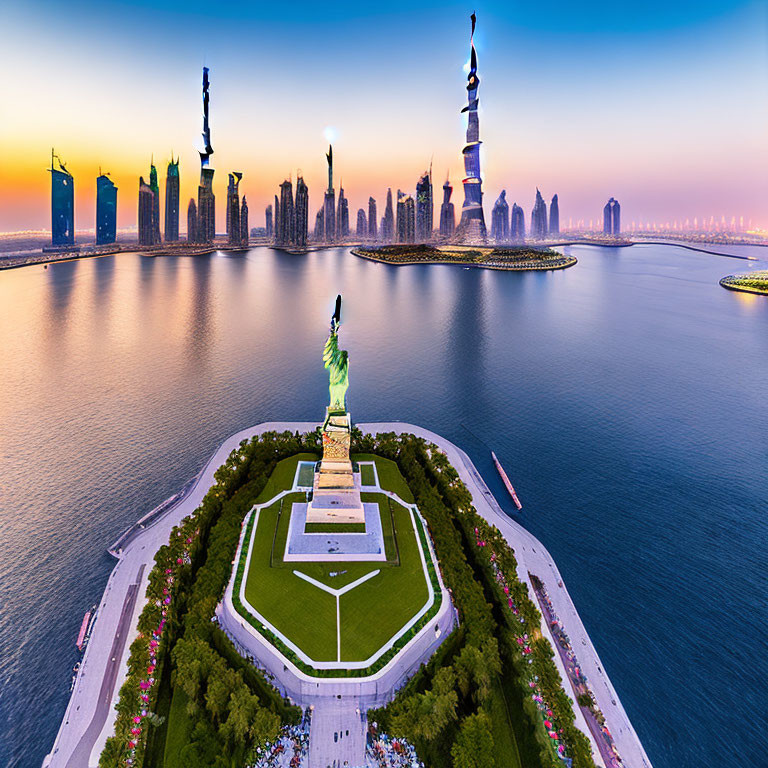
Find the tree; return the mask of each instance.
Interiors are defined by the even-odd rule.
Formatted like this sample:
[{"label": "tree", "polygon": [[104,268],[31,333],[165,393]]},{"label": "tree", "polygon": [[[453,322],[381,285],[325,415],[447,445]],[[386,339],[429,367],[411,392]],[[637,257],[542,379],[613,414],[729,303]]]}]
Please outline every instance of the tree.
[{"label": "tree", "polygon": [[468,716],[462,723],[458,736],[451,750],[454,768],[495,768],[494,751],[494,744],[488,715],[482,712]]}]

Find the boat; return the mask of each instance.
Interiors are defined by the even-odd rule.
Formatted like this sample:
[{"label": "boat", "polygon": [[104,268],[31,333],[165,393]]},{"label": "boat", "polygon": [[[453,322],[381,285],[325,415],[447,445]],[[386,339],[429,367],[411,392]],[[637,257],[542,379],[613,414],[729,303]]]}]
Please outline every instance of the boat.
[{"label": "boat", "polygon": [[495,465],[504,483],[518,510],[522,510],[522,506],[514,489],[505,471],[499,461],[495,453],[491,450],[491,455]]},{"label": "boat", "polygon": [[85,613],[83,618],[76,642],[76,646],[81,652],[85,645],[86,639],[86,635],[90,621],[91,616],[91,612],[90,610]]}]

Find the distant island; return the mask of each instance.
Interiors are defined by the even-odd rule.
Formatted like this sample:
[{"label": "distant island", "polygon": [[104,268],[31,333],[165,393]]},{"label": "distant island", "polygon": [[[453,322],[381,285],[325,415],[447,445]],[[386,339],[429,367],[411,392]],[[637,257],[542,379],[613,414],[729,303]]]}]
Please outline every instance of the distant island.
[{"label": "distant island", "polygon": [[739,275],[729,275],[724,277],[719,281],[722,286],[728,289],[733,290],[759,294],[768,295],[768,271],[755,271],[757,272]]},{"label": "distant island", "polygon": [[563,269],[575,265],[578,260],[574,257],[564,255],[550,249],[538,249],[524,246],[516,247],[460,246],[451,245],[399,244],[376,247],[357,247],[352,249],[352,253],[360,257],[397,265],[406,265],[431,263],[446,264],[459,264],[493,269],[518,271]]}]

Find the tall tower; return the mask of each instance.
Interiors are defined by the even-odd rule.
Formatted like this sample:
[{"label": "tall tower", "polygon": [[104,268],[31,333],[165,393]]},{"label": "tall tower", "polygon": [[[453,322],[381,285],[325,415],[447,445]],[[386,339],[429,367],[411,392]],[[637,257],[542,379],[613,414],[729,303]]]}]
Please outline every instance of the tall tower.
[{"label": "tall tower", "polygon": [[492,211],[491,238],[497,242],[506,242],[509,238],[509,207],[506,198],[506,191],[502,190],[499,197],[495,203]]},{"label": "tall tower", "polygon": [[367,224],[368,224],[365,211],[363,208],[359,208],[357,214],[356,235],[357,239],[365,239],[367,236]]},{"label": "tall tower", "polygon": [[377,208],[376,201],[373,197],[369,197],[368,206],[368,236],[370,240],[375,241],[377,238]]},{"label": "tall tower", "polygon": [[467,88],[468,94],[468,105],[461,110],[468,113],[468,122],[466,136],[466,145],[463,150],[466,177],[463,181],[465,198],[460,222],[456,234],[458,240],[464,242],[485,242],[487,234],[482,204],[482,195],[479,148],[481,143],[479,139],[478,96],[479,79],[477,72],[477,57],[473,39],[476,21],[474,12],[471,16],[471,35],[470,40],[471,54]]},{"label": "tall tower", "polygon": [[250,236],[248,220],[248,207],[245,195],[243,196],[240,214],[240,223],[241,233],[240,240],[241,244],[248,245]]},{"label": "tall tower", "polygon": [[179,164],[179,160],[174,161],[172,157],[167,167],[165,201],[165,217],[164,236],[166,242],[174,242],[179,240],[179,215],[180,193]]},{"label": "tall tower", "polygon": [[271,204],[266,207],[265,212],[265,229],[266,237],[272,237],[274,233],[273,224],[273,208]]},{"label": "tall tower", "polygon": [[233,172],[228,175],[227,204],[227,230],[228,240],[230,244],[236,245],[240,243],[241,235],[240,212],[239,185],[242,178],[242,173],[238,172]]},{"label": "tall tower", "polygon": [[343,186],[340,186],[337,215],[337,240],[342,241],[349,236],[350,229],[349,222],[349,207],[347,198],[345,196]]},{"label": "tall tower", "polygon": [[387,192],[386,205],[384,216],[382,221],[381,236],[381,240],[385,243],[389,243],[393,242],[395,234],[395,222],[393,204],[392,191],[390,187]]},{"label": "tall tower", "polygon": [[114,243],[116,240],[116,218],[117,188],[107,174],[100,174],[97,178],[96,211],[96,245]]},{"label": "tall tower", "polygon": [[198,189],[198,217],[197,240],[204,243],[211,242],[215,237],[215,196],[213,192],[213,183],[214,169],[209,167],[209,160],[214,151],[212,147],[209,122],[209,71],[208,67],[203,67],[202,89],[203,107],[203,151],[199,152],[201,163],[201,170],[200,183]]},{"label": "tall tower", "polygon": [[451,201],[452,193],[453,189],[447,176],[443,188],[444,198],[441,206],[440,219],[440,233],[441,239],[447,240],[453,236],[455,229],[455,218],[454,205]]},{"label": "tall tower", "polygon": [[557,236],[560,232],[559,220],[559,207],[558,196],[556,193],[552,199],[550,207],[549,226],[549,234]]},{"label": "tall tower", "polygon": [[190,197],[187,214],[187,242],[198,242],[197,231],[198,225],[197,208],[194,199]]},{"label": "tall tower", "polygon": [[523,242],[525,239],[525,218],[523,208],[514,203],[511,211],[510,230],[510,240],[517,242]]},{"label": "tall tower", "polygon": [[603,216],[604,214],[603,233],[605,234],[617,236],[621,234],[620,213],[620,204],[615,198],[611,197],[604,207]]},{"label": "tall tower", "polygon": [[427,243],[432,239],[434,206],[433,202],[431,170],[426,172],[420,177],[416,187],[416,241],[420,243]]},{"label": "tall tower", "polygon": [[325,242],[334,242],[336,231],[335,193],[333,186],[333,157],[332,146],[329,146],[329,150],[326,155],[328,167],[328,187],[324,196],[324,238]]},{"label": "tall tower", "polygon": [[309,203],[308,188],[301,175],[297,175],[297,180],[295,204],[295,244],[300,247],[306,246],[308,235],[309,207]]},{"label": "tall tower", "polygon": [[152,239],[154,244],[161,243],[160,225],[159,223],[160,217],[159,187],[157,170],[152,160],[151,164],[149,185],[152,191],[153,196],[152,207]]},{"label": "tall tower", "polygon": [[276,230],[276,244],[281,245],[292,245],[294,242],[294,231],[295,223],[292,181],[286,179],[280,186],[281,191],[279,224]]},{"label": "tall tower", "polygon": [[530,232],[531,238],[540,239],[545,239],[547,232],[547,211],[546,204],[538,188],[536,189],[536,197],[533,209],[531,215],[531,230]]},{"label": "tall tower", "polygon": [[[74,244],[74,181],[73,177],[59,157],[55,155],[52,148],[51,169],[50,167],[51,180],[52,246],[62,246]],[[59,168],[54,168],[54,158],[58,162]]]},{"label": "tall tower", "polygon": [[151,186],[144,181],[143,177],[140,177],[139,182],[138,211],[138,241],[139,245],[151,245],[155,244],[154,233],[154,203],[155,197]]}]

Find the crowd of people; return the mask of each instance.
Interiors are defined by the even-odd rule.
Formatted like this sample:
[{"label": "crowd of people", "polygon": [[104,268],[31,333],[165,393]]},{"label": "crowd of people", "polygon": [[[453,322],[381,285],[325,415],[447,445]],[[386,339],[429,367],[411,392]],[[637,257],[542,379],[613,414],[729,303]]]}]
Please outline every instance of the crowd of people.
[{"label": "crowd of people", "polygon": [[543,582],[535,580],[534,589],[546,620],[551,630],[567,672],[578,698],[580,704],[585,701],[584,696],[588,697],[590,705],[582,708],[590,728],[595,736],[602,756],[609,768],[621,768],[623,764],[612,736],[606,724],[605,719],[599,707],[584,675],[565,629],[556,612]]},{"label": "crowd of people", "polygon": [[375,726],[369,729],[366,751],[366,763],[365,768],[423,768],[423,763],[418,759],[414,747],[404,740],[400,739],[394,739],[382,733],[376,733]]},{"label": "crowd of people", "polygon": [[259,758],[251,768],[308,768],[310,717],[310,709],[303,711],[300,724],[284,727],[281,731],[279,738],[261,749]]}]

